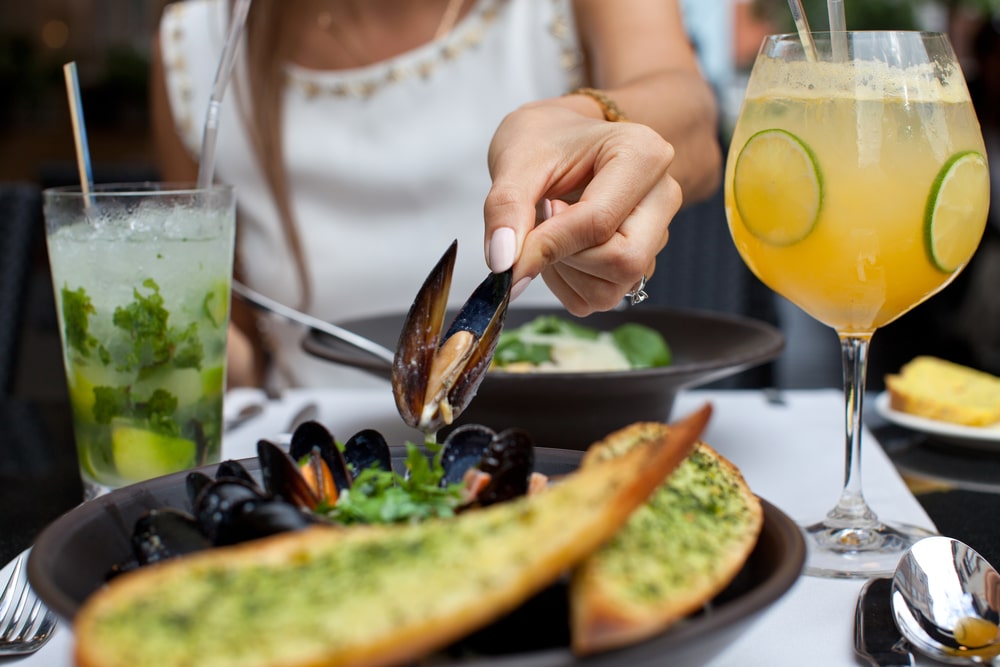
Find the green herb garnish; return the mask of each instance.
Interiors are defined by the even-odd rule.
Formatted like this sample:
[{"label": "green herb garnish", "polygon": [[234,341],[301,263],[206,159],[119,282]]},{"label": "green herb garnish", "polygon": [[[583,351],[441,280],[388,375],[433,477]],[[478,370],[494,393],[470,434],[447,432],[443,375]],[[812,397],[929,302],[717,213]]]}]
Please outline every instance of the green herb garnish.
[{"label": "green herb garnish", "polygon": [[342,491],[333,507],[317,509],[332,520],[342,524],[416,522],[431,518],[452,517],[461,501],[461,484],[440,485],[444,472],[440,458],[440,446],[434,443],[426,444],[434,453],[430,458],[415,445],[407,442],[406,475],[374,468],[361,471],[354,480],[350,489]]}]

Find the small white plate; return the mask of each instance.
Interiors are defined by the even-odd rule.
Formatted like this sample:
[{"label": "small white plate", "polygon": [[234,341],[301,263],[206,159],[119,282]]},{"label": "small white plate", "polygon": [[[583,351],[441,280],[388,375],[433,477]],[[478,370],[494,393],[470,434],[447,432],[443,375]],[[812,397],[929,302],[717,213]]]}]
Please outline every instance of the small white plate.
[{"label": "small white plate", "polygon": [[1000,423],[980,427],[955,424],[914,415],[895,410],[890,405],[889,392],[883,392],[876,398],[875,405],[877,412],[886,419],[898,425],[931,435],[937,439],[964,446],[995,450],[1000,449]]}]

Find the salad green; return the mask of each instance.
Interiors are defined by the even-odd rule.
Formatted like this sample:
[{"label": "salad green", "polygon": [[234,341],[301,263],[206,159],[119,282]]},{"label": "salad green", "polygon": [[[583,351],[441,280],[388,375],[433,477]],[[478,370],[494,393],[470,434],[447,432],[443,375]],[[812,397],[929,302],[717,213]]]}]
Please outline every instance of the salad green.
[{"label": "salad green", "polygon": [[[501,334],[495,351],[493,364],[495,368],[514,370],[527,364],[538,367],[555,365],[559,366],[561,347],[583,344],[591,351],[596,351],[603,346],[612,354],[619,353],[631,369],[667,366],[672,362],[672,355],[668,344],[661,334],[650,327],[636,323],[625,323],[608,332],[601,331],[554,315],[543,315],[513,329],[505,329]],[[557,370],[576,370],[569,364],[565,364]],[[618,370],[609,366],[608,370]]]}]

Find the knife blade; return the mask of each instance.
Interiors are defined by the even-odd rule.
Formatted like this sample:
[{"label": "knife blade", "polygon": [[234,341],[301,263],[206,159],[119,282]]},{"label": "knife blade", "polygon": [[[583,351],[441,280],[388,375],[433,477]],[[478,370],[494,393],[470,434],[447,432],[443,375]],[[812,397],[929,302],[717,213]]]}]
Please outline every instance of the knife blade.
[{"label": "knife blade", "polygon": [[891,578],[877,577],[867,581],[859,592],[855,616],[855,631],[854,635],[855,651],[875,667],[913,667],[913,658],[894,621],[891,605]]}]

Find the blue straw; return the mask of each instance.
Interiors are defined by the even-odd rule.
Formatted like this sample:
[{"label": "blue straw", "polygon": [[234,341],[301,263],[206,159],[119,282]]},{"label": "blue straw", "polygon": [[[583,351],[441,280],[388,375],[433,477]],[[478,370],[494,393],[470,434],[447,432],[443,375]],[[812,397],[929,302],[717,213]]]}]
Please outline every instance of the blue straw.
[{"label": "blue straw", "polygon": [[87,196],[86,203],[90,203],[89,195],[93,185],[93,175],[83,110],[77,69],[75,61],[71,61],[63,66],[71,115],[71,119],[82,191]]}]

